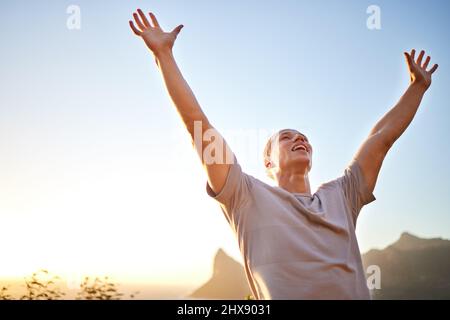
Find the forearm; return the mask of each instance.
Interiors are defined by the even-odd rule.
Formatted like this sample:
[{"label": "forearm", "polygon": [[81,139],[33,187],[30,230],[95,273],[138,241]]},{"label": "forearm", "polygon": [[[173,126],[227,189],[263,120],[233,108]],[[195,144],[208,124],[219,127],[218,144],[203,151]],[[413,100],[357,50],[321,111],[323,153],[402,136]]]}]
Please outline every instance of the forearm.
[{"label": "forearm", "polygon": [[194,134],[194,121],[201,121],[202,123],[203,130],[210,128],[209,122],[202,110],[195,96],[178,67],[171,50],[167,50],[154,56],[163,78],[168,93],[182,120],[192,137]]},{"label": "forearm", "polygon": [[371,132],[372,135],[377,134],[384,144],[389,147],[402,135],[413,119],[418,109],[426,89],[422,86],[413,82],[408,88],[396,105],[387,113],[382,118],[374,127]]}]

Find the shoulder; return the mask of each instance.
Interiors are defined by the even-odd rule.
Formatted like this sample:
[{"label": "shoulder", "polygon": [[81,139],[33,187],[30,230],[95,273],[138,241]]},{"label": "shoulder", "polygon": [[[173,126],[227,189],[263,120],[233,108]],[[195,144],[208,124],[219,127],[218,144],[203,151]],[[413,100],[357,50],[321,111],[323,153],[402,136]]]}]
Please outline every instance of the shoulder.
[{"label": "shoulder", "polygon": [[322,183],[317,189],[316,193],[320,193],[325,192],[335,191],[335,192],[341,189],[342,179],[342,177],[337,177],[339,178],[335,178]]}]

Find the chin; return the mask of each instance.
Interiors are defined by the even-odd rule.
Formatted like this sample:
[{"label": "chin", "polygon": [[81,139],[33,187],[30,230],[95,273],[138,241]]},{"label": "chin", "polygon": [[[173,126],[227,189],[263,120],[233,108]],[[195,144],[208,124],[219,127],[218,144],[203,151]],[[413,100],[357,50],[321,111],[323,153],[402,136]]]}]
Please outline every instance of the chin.
[{"label": "chin", "polygon": [[300,165],[300,167],[304,167],[308,172],[311,168],[311,161],[309,157],[304,157],[297,157],[293,159],[291,159],[290,164],[291,165],[296,167],[297,169]]},{"label": "chin", "polygon": [[311,159],[309,155],[304,154],[300,154],[296,156],[291,158],[291,160],[297,163],[310,163],[311,161]]}]

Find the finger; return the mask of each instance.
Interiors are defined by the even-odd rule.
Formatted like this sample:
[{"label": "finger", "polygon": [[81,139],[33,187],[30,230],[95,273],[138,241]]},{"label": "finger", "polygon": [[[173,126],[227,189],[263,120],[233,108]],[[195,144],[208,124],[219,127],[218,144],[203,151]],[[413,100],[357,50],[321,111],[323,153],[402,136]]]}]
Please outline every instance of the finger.
[{"label": "finger", "polygon": [[137,29],[132,21],[130,20],[129,22],[130,26],[134,33],[135,34],[138,36],[139,36],[143,33]]},{"label": "finger", "polygon": [[147,29],[143,24],[140,19],[137,13],[133,13],[133,15],[134,19],[138,26],[141,31],[145,31]]},{"label": "finger", "polygon": [[413,62],[415,60],[415,56],[416,50],[414,49],[412,49],[410,56]]},{"label": "finger", "polygon": [[148,20],[145,15],[142,11],[141,9],[138,9],[139,16],[140,16],[142,20],[144,25],[148,28],[152,27],[151,26]]},{"label": "finger", "polygon": [[406,60],[407,64],[410,70],[412,67],[412,63],[413,61],[411,56],[406,52],[404,52],[404,53]]},{"label": "finger", "polygon": [[427,68],[431,58],[429,57],[431,56],[427,56],[427,57],[422,67],[422,68],[426,70],[426,68]]},{"label": "finger", "polygon": [[422,60],[425,53],[424,50],[421,50],[420,54],[419,55],[417,61],[417,63],[420,67],[422,64]]},{"label": "finger", "polygon": [[436,64],[428,71],[432,74],[437,70],[438,66],[438,64]]},{"label": "finger", "polygon": [[182,25],[181,25],[177,26],[177,27],[173,29],[171,33],[175,35],[176,36],[180,33],[181,29],[185,26]]},{"label": "finger", "polygon": [[160,26],[156,17],[151,11],[149,14],[152,21],[154,27],[160,28]]}]

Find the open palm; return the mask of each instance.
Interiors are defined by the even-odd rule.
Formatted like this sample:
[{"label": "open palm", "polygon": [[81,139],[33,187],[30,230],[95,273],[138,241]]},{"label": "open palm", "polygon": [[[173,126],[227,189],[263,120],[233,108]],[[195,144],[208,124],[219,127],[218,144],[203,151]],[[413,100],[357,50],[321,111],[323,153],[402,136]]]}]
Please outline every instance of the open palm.
[{"label": "open palm", "polygon": [[133,17],[137,25],[137,28],[131,20],[129,22],[131,28],[136,35],[141,37],[144,41],[149,49],[156,55],[163,50],[172,49],[177,36],[183,27],[183,25],[179,25],[171,32],[164,32],[160,26],[154,14],[150,12],[149,15],[152,23],[151,25],[149,21],[141,9],[137,9],[137,13],[133,13]]},{"label": "open palm", "polygon": [[429,55],[422,65],[422,61],[425,54],[425,51],[421,51],[416,61],[415,60],[415,54],[416,52],[414,48],[410,54],[404,53],[406,58],[408,67],[410,72],[411,82],[419,83],[420,84],[427,88],[431,85],[432,79],[432,75],[439,66],[435,63],[432,68],[428,71],[426,70],[428,66],[431,59]]}]

